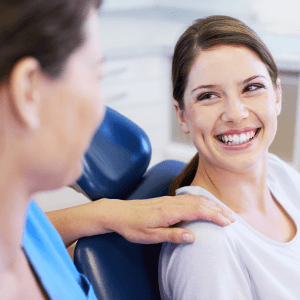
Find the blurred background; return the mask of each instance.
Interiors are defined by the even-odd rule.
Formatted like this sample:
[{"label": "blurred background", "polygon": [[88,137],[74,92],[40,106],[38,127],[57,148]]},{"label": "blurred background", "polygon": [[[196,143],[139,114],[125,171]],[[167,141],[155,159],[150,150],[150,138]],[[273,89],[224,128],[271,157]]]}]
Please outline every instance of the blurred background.
[{"label": "blurred background", "polygon": [[[100,15],[102,33],[101,37],[103,51],[106,58],[103,82],[107,107],[111,107],[129,118],[143,128],[150,138],[153,152],[150,166],[166,159],[175,159],[188,162],[197,150],[191,145],[190,137],[182,133],[175,117],[173,109],[170,76],[172,52],[177,39],[183,32],[195,19],[216,14],[228,15],[240,19],[256,31],[269,48],[274,57],[280,72],[283,90],[283,108],[279,120],[279,127],[277,135],[270,149],[274,153],[300,171],[300,113],[299,109],[300,39],[300,0],[292,0],[170,0],[104,0]],[[88,200],[71,192],[69,187],[58,191],[36,195],[36,199],[45,211],[75,205]]]}]

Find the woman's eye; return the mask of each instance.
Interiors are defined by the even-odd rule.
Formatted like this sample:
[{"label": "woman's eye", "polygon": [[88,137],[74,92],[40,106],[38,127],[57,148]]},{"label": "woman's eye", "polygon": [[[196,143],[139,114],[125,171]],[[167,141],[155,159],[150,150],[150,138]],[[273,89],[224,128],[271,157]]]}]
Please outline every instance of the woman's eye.
[{"label": "woman's eye", "polygon": [[200,95],[197,97],[198,102],[199,101],[205,100],[209,99],[212,99],[218,96],[214,95],[216,94],[208,93],[204,93]]},{"label": "woman's eye", "polygon": [[245,91],[245,92],[258,90],[259,89],[263,88],[264,86],[260,84],[251,84],[247,86],[246,87],[244,91]]}]

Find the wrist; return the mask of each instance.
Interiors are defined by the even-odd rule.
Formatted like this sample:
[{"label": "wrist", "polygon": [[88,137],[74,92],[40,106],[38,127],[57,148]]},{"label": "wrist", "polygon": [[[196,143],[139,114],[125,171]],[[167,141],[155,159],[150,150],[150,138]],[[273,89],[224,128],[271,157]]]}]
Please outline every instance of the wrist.
[{"label": "wrist", "polygon": [[122,217],[125,212],[123,208],[124,200],[112,199],[103,198],[99,200],[96,201],[100,201],[97,210],[98,208],[97,219],[99,228],[101,228],[102,232],[103,233],[118,232],[118,228],[120,227],[120,223],[122,219]]}]

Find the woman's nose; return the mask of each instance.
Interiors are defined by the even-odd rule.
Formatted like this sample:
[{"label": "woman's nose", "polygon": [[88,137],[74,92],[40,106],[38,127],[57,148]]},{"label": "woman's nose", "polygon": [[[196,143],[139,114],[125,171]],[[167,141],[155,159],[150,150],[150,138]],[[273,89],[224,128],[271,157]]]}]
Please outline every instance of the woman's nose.
[{"label": "woman's nose", "polygon": [[232,98],[227,101],[226,100],[224,111],[222,115],[222,119],[223,121],[230,122],[239,123],[245,119],[249,116],[249,112],[245,104],[241,102],[241,100],[237,98]]}]

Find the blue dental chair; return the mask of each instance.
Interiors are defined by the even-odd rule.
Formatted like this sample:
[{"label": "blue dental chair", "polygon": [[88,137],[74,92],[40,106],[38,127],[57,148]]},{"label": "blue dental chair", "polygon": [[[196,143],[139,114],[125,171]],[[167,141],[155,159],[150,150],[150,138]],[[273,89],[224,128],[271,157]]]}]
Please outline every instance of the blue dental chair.
[{"label": "blue dental chair", "polygon": [[[168,188],[176,176],[181,172],[185,165],[181,162],[170,160],[159,163],[146,172],[151,158],[151,149],[150,142],[145,132],[132,122],[112,109],[107,108],[105,119],[97,131],[89,148],[83,159],[83,175],[77,182],[84,192],[93,200],[101,198],[114,198],[127,200],[152,198],[167,195]],[[145,245],[131,243],[116,233],[110,233],[102,235],[82,238],[76,244],[74,256],[75,265],[80,272],[86,275],[92,284],[99,300],[129,300],[137,299],[149,300],[160,299],[158,284],[158,262],[161,244]]]}]

